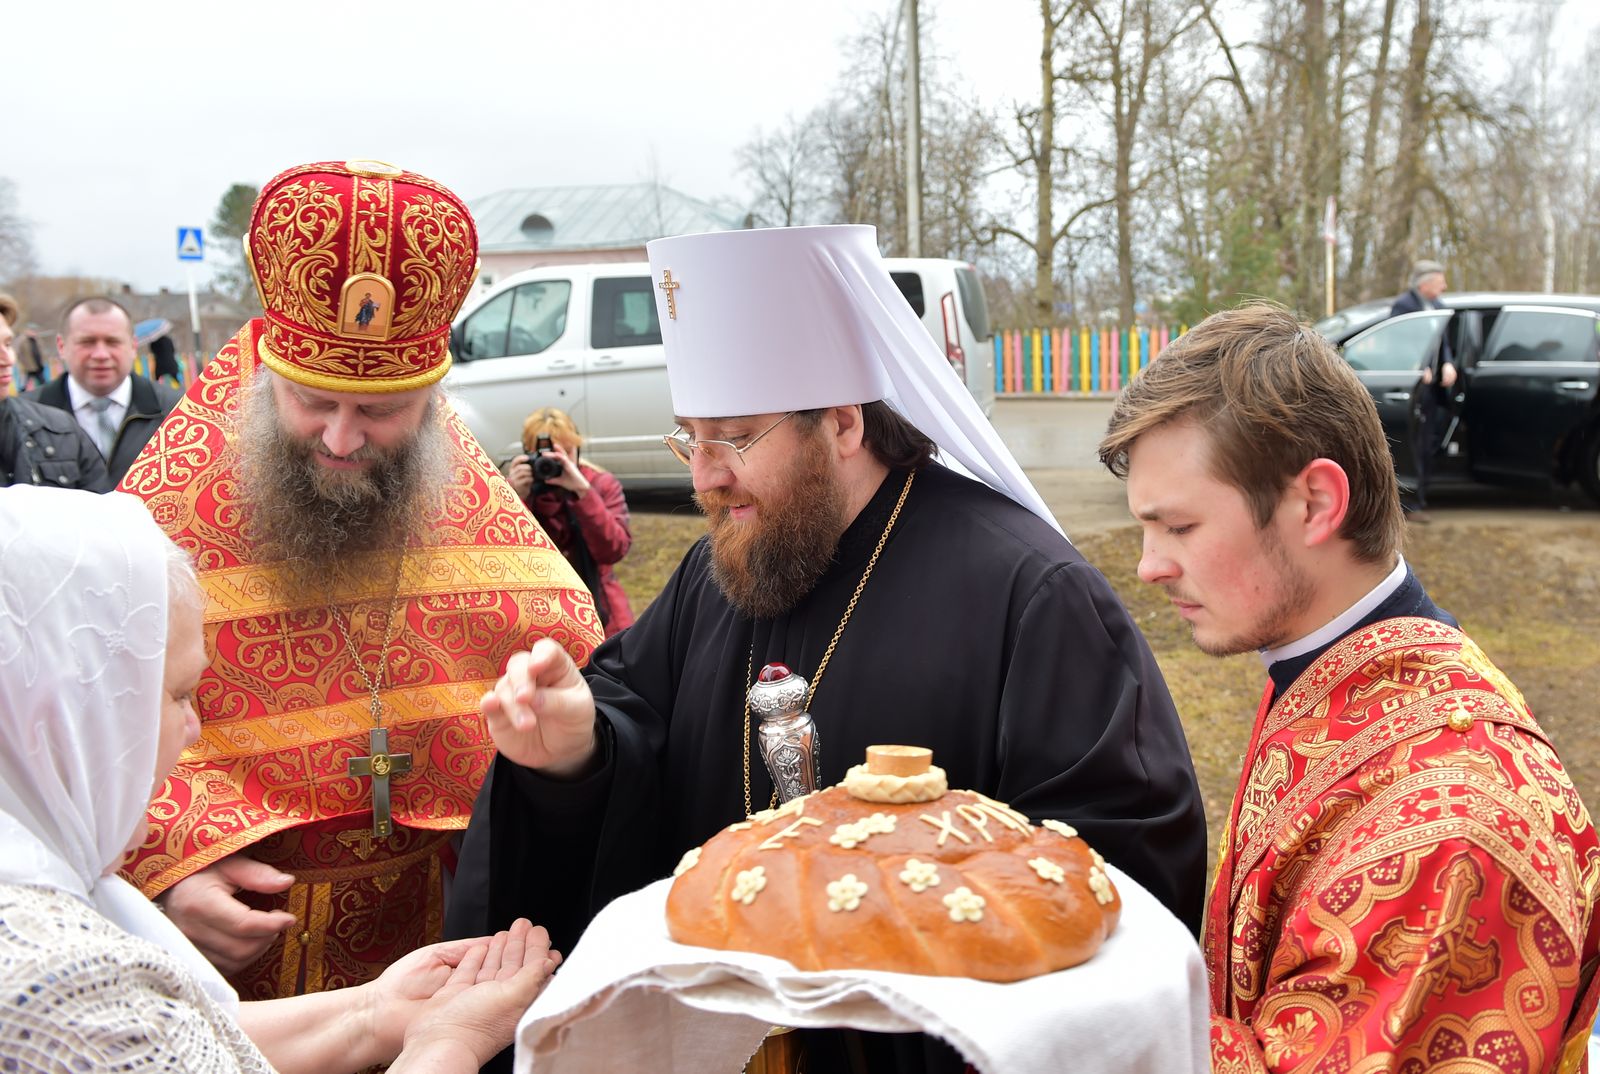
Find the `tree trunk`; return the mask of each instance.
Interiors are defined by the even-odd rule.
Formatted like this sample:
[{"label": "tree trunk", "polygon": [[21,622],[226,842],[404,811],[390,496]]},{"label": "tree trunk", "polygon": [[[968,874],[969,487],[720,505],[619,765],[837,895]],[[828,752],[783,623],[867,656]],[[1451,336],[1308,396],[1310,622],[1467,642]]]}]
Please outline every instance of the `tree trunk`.
[{"label": "tree trunk", "polygon": [[1042,27],[1040,59],[1041,97],[1036,162],[1036,187],[1035,272],[1033,302],[1035,324],[1048,325],[1053,318],[1054,285],[1053,274],[1054,233],[1053,214],[1053,184],[1055,112],[1055,38],[1058,25],[1052,14],[1052,0],[1040,0]]},{"label": "tree trunk", "polygon": [[1298,287],[1298,302],[1304,312],[1318,311],[1322,308],[1320,281],[1324,262],[1319,225],[1324,200],[1328,193],[1326,162],[1332,151],[1328,117],[1328,56],[1325,0],[1303,0],[1303,37],[1305,52],[1305,66],[1301,84],[1303,93],[1302,170]]},{"label": "tree trunk", "polygon": [[1362,144],[1361,180],[1359,184],[1359,204],[1354,207],[1351,224],[1349,279],[1358,297],[1367,298],[1373,293],[1372,281],[1368,277],[1368,259],[1374,219],[1378,211],[1376,172],[1377,138],[1381,123],[1387,89],[1387,69],[1397,0],[1385,0],[1382,20],[1379,32],[1379,45]]},{"label": "tree trunk", "polygon": [[1114,99],[1116,112],[1114,183],[1113,189],[1116,231],[1116,247],[1119,294],[1118,304],[1119,324],[1123,327],[1132,327],[1135,315],[1132,243],[1132,158],[1135,117],[1126,113],[1129,107],[1123,82],[1119,76],[1114,87]]},{"label": "tree trunk", "polygon": [[[1132,242],[1134,185],[1133,180],[1133,154],[1152,63],[1165,47],[1154,40],[1154,6],[1157,0],[1137,0],[1131,11],[1125,6],[1118,24],[1116,38],[1109,43],[1110,75],[1113,91],[1113,116],[1115,143],[1114,180],[1114,200],[1119,301],[1119,324],[1131,329],[1136,316]],[[1140,24],[1139,51],[1135,67],[1130,71],[1123,49],[1127,41],[1129,17],[1138,19]]]},{"label": "tree trunk", "polygon": [[1404,284],[1408,262],[1415,256],[1414,223],[1424,176],[1423,153],[1428,118],[1426,94],[1428,63],[1434,27],[1430,12],[1430,0],[1417,0],[1417,16],[1401,86],[1401,120],[1389,209],[1384,234],[1384,255],[1375,261],[1381,286],[1398,288]]}]

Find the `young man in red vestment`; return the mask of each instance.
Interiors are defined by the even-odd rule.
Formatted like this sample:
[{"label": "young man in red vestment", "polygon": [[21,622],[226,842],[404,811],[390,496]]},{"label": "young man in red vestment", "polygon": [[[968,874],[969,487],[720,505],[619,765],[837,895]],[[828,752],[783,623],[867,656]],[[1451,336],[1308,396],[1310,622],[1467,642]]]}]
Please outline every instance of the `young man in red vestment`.
[{"label": "young man in red vestment", "polygon": [[1596,1006],[1595,972],[1600,936],[1593,900],[1600,881],[1600,842],[1569,777],[1517,689],[1430,599],[1399,553],[1401,514],[1392,462],[1372,399],[1329,343],[1281,309],[1257,303],[1214,315],[1169,348],[1122,393],[1099,451],[1103,463],[1127,481],[1129,508],[1145,529],[1140,577],[1165,589],[1202,650],[1217,656],[1259,650],[1269,674],[1214,880],[1203,943],[1211,979],[1213,1066],[1218,1071],[1424,1070],[1455,1060],[1468,1069],[1578,1071]]},{"label": "young man in red vestment", "polygon": [[602,636],[590,595],[450,408],[438,383],[450,367],[449,328],[476,275],[477,238],[464,202],[434,181],[381,162],[357,160],[294,167],[267,183],[254,207],[246,245],[265,315],[246,324],[208,365],[128,472],[120,487],[142,498],[168,535],[194,555],[204,593],[208,667],[194,695],[203,730],[152,802],[150,832],[125,871],[250,1000],[360,985],[404,953],[439,938],[455,843],[495,752],[477,705],[513,653],[545,638],[580,665]]}]

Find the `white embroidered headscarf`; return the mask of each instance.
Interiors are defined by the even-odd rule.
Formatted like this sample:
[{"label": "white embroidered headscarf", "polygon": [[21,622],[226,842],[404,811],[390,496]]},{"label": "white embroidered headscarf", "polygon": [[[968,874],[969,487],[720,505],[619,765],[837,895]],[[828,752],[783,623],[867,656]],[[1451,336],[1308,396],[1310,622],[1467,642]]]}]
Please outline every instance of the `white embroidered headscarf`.
[{"label": "white embroidered headscarf", "polygon": [[53,888],[90,904],[114,924],[168,950],[226,1010],[237,1011],[237,995],[216,970],[148,899],[115,873],[129,842],[143,826],[154,785],[168,625],[168,541],[141,502],[132,496],[17,486],[0,490],[0,881]]}]

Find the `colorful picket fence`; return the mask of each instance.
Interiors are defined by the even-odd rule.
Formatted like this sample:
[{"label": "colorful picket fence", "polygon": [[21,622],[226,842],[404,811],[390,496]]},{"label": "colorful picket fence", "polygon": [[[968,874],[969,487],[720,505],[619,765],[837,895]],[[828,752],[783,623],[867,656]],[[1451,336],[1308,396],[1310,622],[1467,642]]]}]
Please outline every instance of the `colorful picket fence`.
[{"label": "colorful picket fence", "polygon": [[1170,326],[1141,326],[1132,330],[1075,326],[1003,330],[993,336],[996,394],[1045,395],[1078,395],[1115,394],[1172,341],[1188,329],[1186,325]]}]

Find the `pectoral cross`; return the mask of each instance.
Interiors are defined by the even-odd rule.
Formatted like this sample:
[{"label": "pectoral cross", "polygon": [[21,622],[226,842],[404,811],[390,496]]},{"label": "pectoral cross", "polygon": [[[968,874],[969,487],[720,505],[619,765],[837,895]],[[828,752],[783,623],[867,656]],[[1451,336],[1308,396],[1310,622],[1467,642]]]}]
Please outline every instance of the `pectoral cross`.
[{"label": "pectoral cross", "polygon": [[674,281],[670,269],[665,269],[663,273],[663,281],[656,286],[665,291],[668,303],[669,319],[676,320],[675,290],[681,285]]},{"label": "pectoral cross", "polygon": [[388,729],[374,726],[369,735],[369,756],[349,758],[348,774],[353,777],[370,777],[373,799],[373,837],[386,838],[392,833],[389,780],[391,776],[409,772],[412,767],[411,753],[391,754],[387,752]]}]

